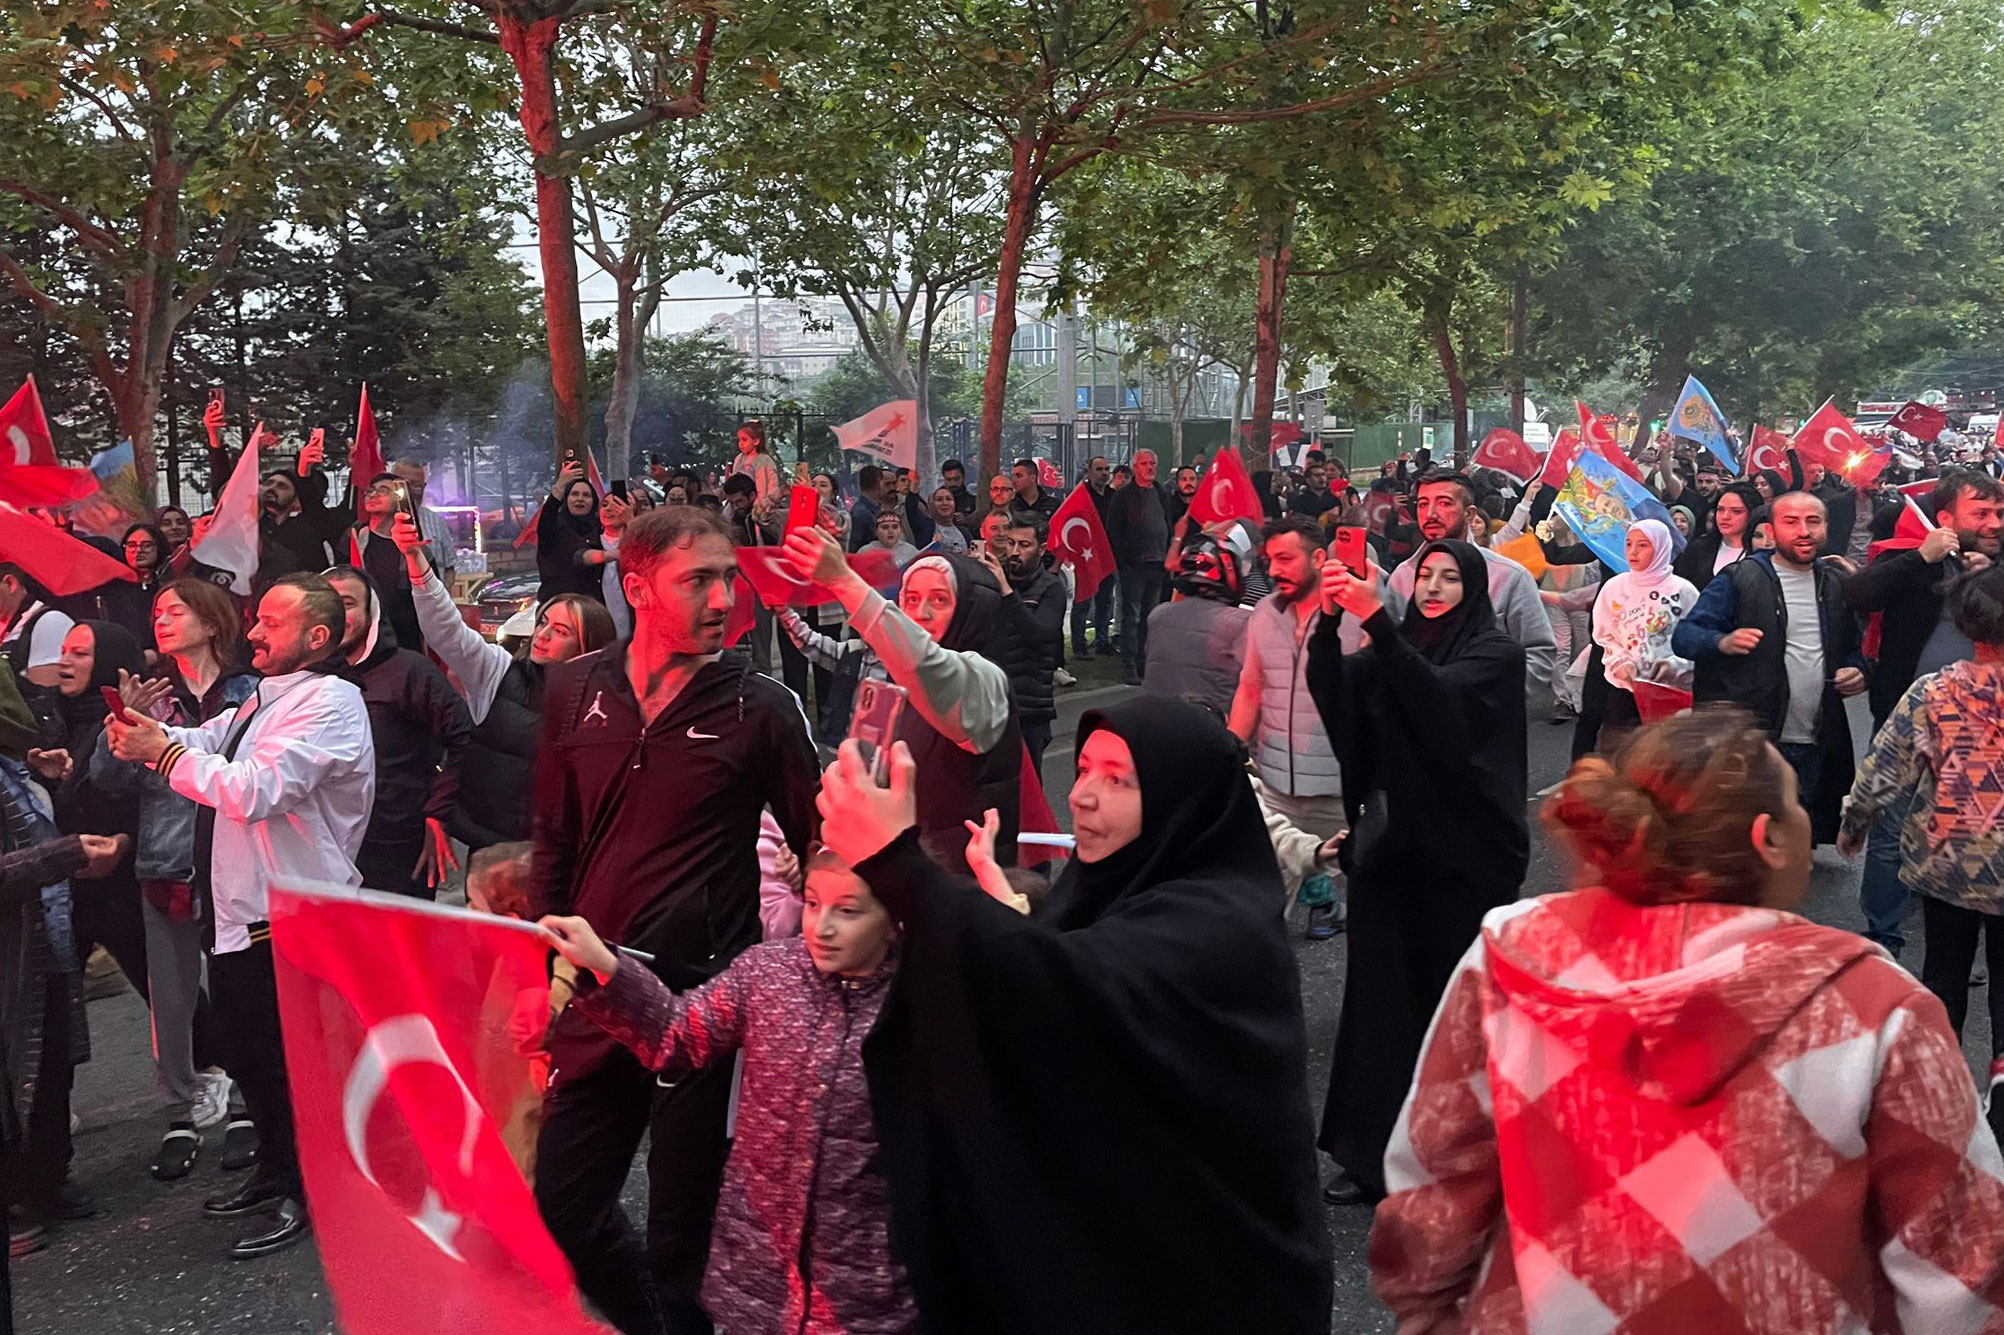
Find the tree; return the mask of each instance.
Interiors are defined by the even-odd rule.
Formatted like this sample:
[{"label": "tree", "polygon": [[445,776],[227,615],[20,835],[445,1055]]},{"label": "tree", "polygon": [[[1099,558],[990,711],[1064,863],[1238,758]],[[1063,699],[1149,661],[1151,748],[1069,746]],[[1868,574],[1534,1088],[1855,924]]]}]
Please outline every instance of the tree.
[{"label": "tree", "polygon": [[[377,27],[404,28],[459,42],[499,47],[515,72],[517,113],[532,160],[536,226],[554,396],[556,454],[583,449],[587,434],[587,377],[585,335],[578,289],[577,238],[571,179],[596,150],[661,122],[696,117],[705,109],[722,10],[702,3],[657,5],[625,0],[430,0],[417,10],[370,8],[345,26],[322,20],[320,34],[330,49],[343,50]],[[421,87],[434,106],[447,107],[465,98],[477,112],[483,98],[449,79]],[[603,60],[565,63],[558,49],[567,32],[578,40],[597,39]],[[574,107],[602,117],[587,127],[565,131],[563,90]],[[443,123],[421,118],[422,133],[436,134]],[[447,18],[471,9],[467,24]],[[632,108],[615,115],[607,107],[614,102]]]},{"label": "tree", "polygon": [[154,436],[173,337],[235,265],[245,244],[290,201],[311,197],[328,183],[318,160],[324,134],[373,105],[365,70],[301,43],[307,21],[300,5],[273,0],[110,7],[92,0],[52,0],[20,12],[12,38],[0,52],[0,237],[47,231],[62,237],[60,248],[0,246],[0,272],[51,328],[74,340],[110,400],[119,432],[131,440],[141,488],[150,503],[156,475]]},{"label": "tree", "polygon": [[[662,338],[649,338],[642,360],[632,430],[639,449],[607,455],[612,477],[635,474],[642,452],[656,454],[669,466],[691,466],[725,459],[738,418],[736,403],[755,392],[750,359],[710,333],[699,331]],[[616,352],[600,351],[592,359],[594,390],[606,391],[615,373]]]}]

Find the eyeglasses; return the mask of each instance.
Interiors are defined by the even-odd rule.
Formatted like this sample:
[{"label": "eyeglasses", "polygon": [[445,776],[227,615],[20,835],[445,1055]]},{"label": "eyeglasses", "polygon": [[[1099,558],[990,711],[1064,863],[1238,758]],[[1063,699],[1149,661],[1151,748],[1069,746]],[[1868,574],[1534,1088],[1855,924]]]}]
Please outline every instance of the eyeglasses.
[{"label": "eyeglasses", "polygon": [[367,488],[366,494],[372,496],[380,496],[397,497],[402,494],[401,486],[393,484],[376,484]]}]

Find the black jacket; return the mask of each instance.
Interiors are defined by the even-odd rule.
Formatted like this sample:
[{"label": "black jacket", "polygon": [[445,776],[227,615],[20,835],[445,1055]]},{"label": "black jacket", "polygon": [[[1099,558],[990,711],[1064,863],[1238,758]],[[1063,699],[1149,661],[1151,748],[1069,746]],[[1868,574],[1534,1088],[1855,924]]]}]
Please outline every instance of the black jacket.
[{"label": "black jacket", "polygon": [[[1714,579],[1714,566],[1723,544],[1722,536],[1715,530],[1710,530],[1689,541],[1673,563],[1673,573],[1701,591]],[[1746,549],[1742,547],[1743,558]]]},{"label": "black jacket", "polygon": [[990,655],[1008,674],[1014,694],[1018,721],[1041,721],[1055,718],[1053,675],[1063,656],[1063,629],[1067,596],[1062,582],[1052,571],[1040,567],[1027,581],[1011,580],[1011,592],[1001,599],[1000,628]]},{"label": "black jacket", "polygon": [[1123,567],[1140,564],[1160,565],[1166,556],[1169,531],[1167,489],[1161,484],[1146,486],[1133,482],[1111,493],[1105,515],[1108,538],[1116,561]]},{"label": "black jacket", "polygon": [[544,670],[523,657],[512,664],[503,676],[483,718],[473,727],[461,773],[461,787],[451,834],[473,850],[530,838],[533,777],[541,731],[545,679]]},{"label": "black jacket", "polygon": [[370,820],[362,842],[365,849],[403,847],[421,832],[426,818],[438,820],[450,830],[455,823],[462,773],[473,726],[464,700],[430,658],[399,646],[386,621],[378,626],[379,640],[366,659],[343,672],[361,688],[369,715],[375,751],[375,791]]},{"label": "black jacket", "polygon": [[[807,856],[820,774],[799,702],[780,683],[754,672],[742,655],[727,654],[701,668],[651,724],[645,724],[626,671],[627,644],[623,642],[547,670],[543,735],[535,772],[533,912],[582,915],[605,940],[654,954],[653,971],[674,990],[687,990],[715,976],[759,937],[757,840],[761,813],[769,806],[797,857]],[[551,1046],[566,1074],[586,1070],[617,1044],[572,1011],[553,1030]]]},{"label": "black jacket", "polygon": [[260,560],[256,579],[262,587],[278,576],[299,571],[319,572],[347,558],[347,552],[328,549],[342,538],[351,517],[343,510],[328,507],[326,500],[328,485],[324,474],[316,470],[293,478],[300,508],[297,513],[279,521],[266,514],[260,517]]},{"label": "black jacket", "polygon": [[1846,593],[1850,606],[1859,613],[1881,613],[1878,653],[1869,693],[1875,728],[1882,725],[1916,677],[1921,653],[1940,622],[1947,583],[1961,567],[1954,557],[1930,566],[1917,549],[1883,552],[1848,582]]}]

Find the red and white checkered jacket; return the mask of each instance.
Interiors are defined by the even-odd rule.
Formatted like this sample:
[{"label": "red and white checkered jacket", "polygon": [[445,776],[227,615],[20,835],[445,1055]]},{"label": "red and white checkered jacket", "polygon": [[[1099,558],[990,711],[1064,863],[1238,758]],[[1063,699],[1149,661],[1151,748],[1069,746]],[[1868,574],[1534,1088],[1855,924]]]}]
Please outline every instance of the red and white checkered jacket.
[{"label": "red and white checkered jacket", "polygon": [[1639,909],[1602,890],[1523,901],[1492,912],[1447,989],[1386,1159],[1390,1195],[1379,1207],[1370,1251],[1376,1292],[1399,1318],[1398,1331],[1823,1335],[1841,1332],[2004,1332],[2004,1160],[1979,1108],[1973,1082],[1939,1002],[1868,941],[1782,912],[1710,903]]}]

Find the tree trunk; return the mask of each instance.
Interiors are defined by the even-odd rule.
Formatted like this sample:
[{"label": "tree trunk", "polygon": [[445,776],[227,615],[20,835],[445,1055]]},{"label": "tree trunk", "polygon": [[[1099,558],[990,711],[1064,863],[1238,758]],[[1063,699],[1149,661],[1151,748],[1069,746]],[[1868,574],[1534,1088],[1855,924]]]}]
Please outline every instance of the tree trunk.
[{"label": "tree trunk", "polygon": [[1281,350],[1281,334],[1286,284],[1291,258],[1291,234],[1294,207],[1291,200],[1283,212],[1269,224],[1260,249],[1258,294],[1256,299],[1254,400],[1248,442],[1255,458],[1271,455],[1271,436]]},{"label": "tree trunk", "polygon": [[1454,420],[1453,465],[1458,470],[1466,468],[1470,450],[1470,436],[1468,414],[1468,392],[1453,342],[1450,320],[1451,296],[1438,307],[1430,303],[1427,314],[1427,321],[1449,390]]},{"label": "tree trunk", "polygon": [[554,53],[562,20],[550,17],[527,25],[504,12],[495,17],[502,47],[513,61],[522,88],[520,119],[531,152],[535,187],[537,227],[554,401],[555,451],[559,459],[572,451],[582,458],[586,450],[586,354],[579,293],[576,240],[571,187],[567,176],[547,174],[560,147]]},{"label": "tree trunk", "polygon": [[930,371],[936,315],[939,305],[935,294],[927,293],[927,310],[921,324],[915,376],[916,434],[914,474],[922,486],[933,487],[939,484],[933,428],[930,409]]},{"label": "tree trunk", "polygon": [[636,413],[643,367],[642,344],[644,321],[639,309],[638,276],[633,265],[615,272],[617,307],[614,375],[605,416],[609,477],[628,477],[632,455],[632,429]]},{"label": "tree trunk", "polygon": [[983,409],[979,449],[980,477],[989,478],[1001,475],[1003,415],[1013,338],[1016,328],[1016,303],[1021,269],[1036,213],[1038,145],[1021,133],[1012,144],[1012,169],[1003,245],[998,266],[988,363],[983,384]]},{"label": "tree trunk", "polygon": [[1511,416],[1513,429],[1521,436],[1526,422],[1526,368],[1528,333],[1528,265],[1519,262],[1514,281],[1511,335],[1512,366],[1510,373]]}]

